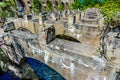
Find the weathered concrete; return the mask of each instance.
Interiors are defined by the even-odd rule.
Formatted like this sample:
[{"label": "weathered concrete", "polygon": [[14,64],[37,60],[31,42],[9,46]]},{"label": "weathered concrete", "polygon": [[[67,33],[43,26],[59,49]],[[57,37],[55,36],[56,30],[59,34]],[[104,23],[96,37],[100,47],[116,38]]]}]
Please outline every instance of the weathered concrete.
[{"label": "weathered concrete", "polygon": [[[102,27],[103,26],[105,25],[103,24],[104,20],[102,14],[101,16],[98,9],[92,8],[93,9],[89,9],[83,12],[74,12],[74,14],[72,13],[68,15],[67,16],[67,12],[66,15],[66,17],[62,16],[61,15],[57,13],[58,14],[56,17],[55,13],[49,13],[50,16],[48,16],[47,15],[48,14],[39,14],[37,18],[37,16],[30,20],[27,19],[27,15],[25,15],[24,19],[15,19],[9,20],[14,22],[17,29],[20,27],[26,28],[27,29],[34,33],[39,33],[41,29],[45,28],[45,29],[52,26],[56,29],[55,30],[56,35],[67,35],[72,37],[78,40],[83,43],[89,42],[87,43],[94,46],[96,46],[94,45],[99,46],[100,41],[98,35],[97,37],[98,33],[98,32]],[[57,17],[59,17],[62,19],[57,19]],[[91,14],[94,13],[94,15]],[[37,20],[39,21],[34,21]],[[68,11],[64,11],[66,12]],[[47,16],[45,16],[43,15],[45,15]],[[51,16],[51,18],[49,17]]]},{"label": "weathered concrete", "polygon": [[[103,59],[96,56],[92,56],[91,58],[89,57],[81,56],[86,54],[83,54],[85,53],[80,51],[79,54],[73,53],[69,51],[68,52],[66,48],[62,49],[60,49],[64,47],[55,46],[57,45],[53,44],[49,44],[49,46],[54,46],[52,47],[43,47],[43,45],[40,49],[31,44],[30,45],[31,50],[33,50],[33,53],[26,55],[35,58],[47,64],[59,72],[68,80],[80,80],[78,79],[85,80],[89,80],[98,79],[98,80],[102,78],[102,80],[106,80],[104,79],[111,80],[115,80],[113,79],[115,74],[115,69],[113,69],[113,67],[106,65],[108,63]],[[61,43],[52,42],[58,44],[64,43],[63,44],[65,43],[63,42],[59,42]],[[68,43],[69,45],[69,42],[65,42]],[[84,49],[87,50],[89,49]],[[70,43],[71,45],[71,42]]]},{"label": "weathered concrete", "polygon": [[[26,54],[24,55],[27,56],[32,57],[41,61],[50,66],[61,74],[68,80],[94,80],[92,79],[100,80],[98,79],[107,80],[114,80],[116,72],[116,66],[110,62],[107,61],[103,58],[98,57],[100,56],[94,56],[96,55],[92,54],[91,53],[92,50],[94,54],[95,47],[90,47],[86,45],[86,46],[80,43],[77,43],[63,40],[57,39],[56,39],[52,42],[50,44],[46,44],[46,42],[44,38],[43,38],[45,35],[44,31],[39,34],[39,36],[38,36],[35,34],[28,32],[27,32],[16,30],[12,31],[11,31],[10,35],[14,37],[19,43],[23,47]],[[9,41],[9,39],[6,40]],[[19,55],[18,53],[17,55]],[[25,34],[27,35],[24,35]]]},{"label": "weathered concrete", "polygon": [[120,38],[118,37],[117,36],[118,33],[116,32],[109,32],[105,38],[104,40],[105,42],[105,46],[106,54],[109,60],[113,61],[114,62],[115,62],[119,69],[120,65],[119,66],[120,62],[119,64],[120,59],[119,56],[120,58]]},{"label": "weathered concrete", "polygon": [[[26,54],[24,55],[29,56],[35,58],[47,64],[59,72],[68,80],[114,80],[116,72],[117,71],[119,71],[119,62],[118,64],[119,57],[115,57],[117,61],[112,61],[110,60],[108,61],[101,57],[100,56],[96,51],[100,46],[100,39],[98,35],[99,30],[102,29],[103,23],[103,19],[102,17],[97,10],[93,8],[94,9],[89,9],[84,12],[78,12],[72,11],[71,14],[62,16],[63,15],[59,15],[60,19],[57,20],[57,17],[53,14],[48,14],[52,16],[51,17],[40,14],[36,18],[34,15],[34,18],[30,20],[27,19],[26,15],[24,19],[18,19],[8,20],[14,22],[17,30],[11,31],[10,36],[14,36],[18,41],[24,49],[24,50]],[[117,50],[113,50],[114,49],[110,47],[109,48],[109,43],[106,37],[104,41],[107,46],[107,57],[111,58],[115,56],[119,56],[119,45],[116,44],[116,41],[118,44],[119,40],[120,39],[113,38],[115,39],[108,39],[112,42],[111,46],[115,45],[116,49]],[[73,42],[65,40],[59,39],[55,39],[55,35],[66,35],[76,39],[81,42],[79,43]],[[112,50],[117,53],[118,54],[111,54],[113,53],[108,54]],[[20,29],[23,30],[24,31],[19,31],[21,26],[23,29]],[[75,20],[74,17],[78,17]],[[78,16],[80,16],[80,20],[79,18]],[[104,48],[106,47],[104,44]],[[25,27],[26,30],[24,30]]]}]

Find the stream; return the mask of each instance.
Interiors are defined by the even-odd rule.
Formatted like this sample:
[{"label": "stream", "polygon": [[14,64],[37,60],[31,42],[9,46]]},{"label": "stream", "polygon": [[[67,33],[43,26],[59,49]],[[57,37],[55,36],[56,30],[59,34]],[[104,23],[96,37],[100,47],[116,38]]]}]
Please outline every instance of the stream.
[{"label": "stream", "polygon": [[[12,65],[13,66],[9,66],[10,68],[9,67],[10,70],[5,71],[7,72],[2,72],[2,74],[0,74],[0,80],[32,80],[35,78],[37,79],[38,80],[66,80],[63,76],[56,71],[45,64],[33,58],[27,57],[25,61],[25,63],[24,63],[18,67],[16,69],[16,67]],[[31,78],[31,77],[29,76],[35,77],[32,79]],[[25,66],[26,68],[27,69],[24,68]],[[34,75],[32,74],[35,73]],[[21,75],[21,79],[20,77]]]}]

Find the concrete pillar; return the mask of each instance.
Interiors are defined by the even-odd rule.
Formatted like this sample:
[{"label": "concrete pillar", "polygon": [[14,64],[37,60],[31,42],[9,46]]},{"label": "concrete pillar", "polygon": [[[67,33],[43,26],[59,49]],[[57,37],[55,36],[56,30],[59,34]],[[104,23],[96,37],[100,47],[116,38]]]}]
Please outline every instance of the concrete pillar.
[{"label": "concrete pillar", "polygon": [[85,18],[84,17],[84,12],[81,12],[81,19]]},{"label": "concrete pillar", "polygon": [[27,29],[28,25],[28,20],[27,15],[24,15],[24,21],[25,19],[24,24],[24,25]]},{"label": "concrete pillar", "polygon": [[40,31],[40,34],[38,40],[39,38],[39,46],[40,46],[43,47],[41,46],[46,46],[46,40],[47,34],[45,30],[44,32],[44,29]]},{"label": "concrete pillar", "polygon": [[43,24],[42,14],[40,12],[39,17],[39,24]]},{"label": "concrete pillar", "polygon": [[70,10],[67,10],[67,15],[70,15]]},{"label": "concrete pillar", "polygon": [[99,24],[100,31],[103,27],[104,25],[104,18],[100,18],[102,19],[99,19],[98,23],[99,21],[98,25]]},{"label": "concrete pillar", "polygon": [[56,19],[55,13],[52,13],[51,15],[53,20],[57,20]]},{"label": "concrete pillar", "polygon": [[29,22],[28,21],[27,15],[24,15],[25,22]]},{"label": "concrete pillar", "polygon": [[70,25],[74,24],[74,20],[75,22],[74,17],[73,15],[69,15],[68,18],[68,25]]},{"label": "concrete pillar", "polygon": [[67,17],[66,16],[65,11],[65,9],[62,13],[63,18]]},{"label": "concrete pillar", "polygon": [[81,12],[77,12],[76,15],[76,23],[80,22],[80,16],[81,18],[80,13]]}]

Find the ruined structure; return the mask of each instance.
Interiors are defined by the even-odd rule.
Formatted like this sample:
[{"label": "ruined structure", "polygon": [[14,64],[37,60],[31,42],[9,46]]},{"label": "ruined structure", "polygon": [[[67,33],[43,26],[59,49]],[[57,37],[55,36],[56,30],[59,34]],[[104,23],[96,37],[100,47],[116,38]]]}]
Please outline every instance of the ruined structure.
[{"label": "ruined structure", "polygon": [[[40,0],[40,1],[39,5],[42,12],[45,12],[46,11],[47,3],[51,3],[53,7],[54,7],[56,8],[55,11],[57,11],[57,8],[55,7],[58,7],[58,5],[62,3],[62,4],[64,7],[65,8],[67,7],[65,6],[71,5],[73,5],[71,4],[75,1],[73,0]],[[23,0],[25,4],[26,9],[25,7],[25,12],[26,14],[31,13],[33,2],[32,0]]]},{"label": "ruined structure", "polygon": [[[69,11],[69,10],[61,12],[54,13],[50,13],[46,14],[45,13],[41,13],[38,15],[26,15],[25,14],[24,19],[20,18],[9,18],[8,21],[3,29],[3,33],[1,33],[1,34],[3,38],[3,34],[8,34],[5,36],[13,37],[13,41],[15,38],[17,43],[18,42],[24,50],[26,56],[32,57],[36,59],[41,61],[50,66],[61,74],[68,80],[115,80],[116,76],[116,71],[119,71],[119,67],[115,65],[119,65],[116,62],[108,61],[103,57],[101,57],[99,53],[95,50],[99,47],[101,48],[100,42],[101,43],[100,39],[98,35],[98,32],[103,29],[104,25],[104,19],[102,15],[100,13],[98,9],[92,8],[93,9],[88,9],[84,12],[76,11]],[[15,28],[16,29],[8,27],[7,28],[9,22],[14,22]],[[61,36],[67,36],[68,38],[67,37],[68,40],[63,39],[59,39],[60,37]],[[71,37],[77,42],[71,41],[69,41],[70,37]],[[105,42],[106,45],[109,46],[109,42]],[[4,41],[9,41],[9,37],[7,40],[4,39]],[[108,50],[110,49],[106,50],[109,51],[106,53],[112,52]],[[20,55],[16,53],[17,56],[21,56]],[[19,64],[19,61],[16,62]],[[119,50],[116,51],[119,52]]]},{"label": "ruined structure", "polygon": [[[11,19],[13,20],[10,20],[14,22],[17,29],[21,27],[23,27],[33,32],[34,33],[39,33],[41,29],[41,28],[45,27],[45,28],[53,26],[55,29],[55,33],[56,31],[55,35],[68,35],[73,37],[82,42],[87,39],[83,39],[86,37],[93,36],[93,38],[94,38],[96,34],[100,29],[101,28],[104,26],[103,22],[104,20],[102,16],[103,15],[100,15],[98,10],[94,9],[90,9],[89,11],[89,9],[84,12],[70,12],[69,10],[67,11],[63,11],[62,14],[64,15],[62,15],[58,13],[41,14],[37,15],[25,15],[24,19]],[[82,37],[83,34],[84,37]],[[81,35],[82,38],[80,38]],[[93,14],[95,15],[92,15]],[[90,23],[92,24],[89,24]]]}]

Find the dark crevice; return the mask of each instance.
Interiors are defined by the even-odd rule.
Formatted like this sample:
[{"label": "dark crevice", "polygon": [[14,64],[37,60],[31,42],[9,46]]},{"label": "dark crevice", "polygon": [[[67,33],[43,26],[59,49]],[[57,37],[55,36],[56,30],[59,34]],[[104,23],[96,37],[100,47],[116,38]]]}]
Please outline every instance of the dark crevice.
[{"label": "dark crevice", "polygon": [[46,43],[48,44],[55,39],[55,28],[53,27],[49,27],[51,28],[48,28],[47,34]]},{"label": "dark crevice", "polygon": [[66,35],[56,35],[56,38],[62,39],[75,42],[80,43],[82,43],[80,41],[70,36]]},{"label": "dark crevice", "polygon": [[115,80],[120,80],[120,72],[115,72],[117,73],[116,78]]}]

